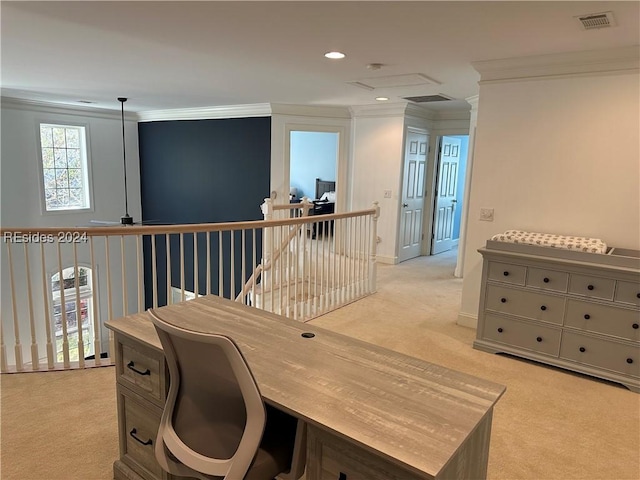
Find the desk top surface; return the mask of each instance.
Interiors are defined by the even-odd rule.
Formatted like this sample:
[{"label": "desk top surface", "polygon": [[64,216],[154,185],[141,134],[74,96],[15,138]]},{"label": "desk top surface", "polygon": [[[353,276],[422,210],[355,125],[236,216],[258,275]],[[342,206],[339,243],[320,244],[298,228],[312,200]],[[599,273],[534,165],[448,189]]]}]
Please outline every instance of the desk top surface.
[{"label": "desk top surface", "polygon": [[[414,358],[318,327],[296,321],[214,296],[207,296],[155,310],[168,323],[196,331],[224,334],[234,339],[249,364],[265,401],[410,470],[435,477],[504,392],[504,386]],[[109,328],[157,349],[162,349],[147,312],[106,322]],[[305,332],[315,333],[313,338],[302,337]]]}]

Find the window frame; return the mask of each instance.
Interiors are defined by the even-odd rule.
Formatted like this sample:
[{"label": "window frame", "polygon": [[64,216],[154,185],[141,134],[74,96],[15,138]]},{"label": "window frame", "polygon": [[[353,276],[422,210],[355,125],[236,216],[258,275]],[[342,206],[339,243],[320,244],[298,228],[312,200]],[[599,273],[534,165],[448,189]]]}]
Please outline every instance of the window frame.
[{"label": "window frame", "polygon": [[[59,119],[42,118],[37,120],[35,125],[37,150],[36,154],[38,171],[38,180],[40,196],[40,205],[41,215],[59,215],[84,213],[94,211],[94,202],[91,161],[90,131],[88,122],[71,121]],[[89,205],[87,207],[71,208],[66,208],[51,210],[47,210],[46,198],[46,194],[44,182],[44,171],[42,151],[41,129],[41,125],[49,125],[53,126],[83,128],[84,130],[84,151],[86,160],[85,184],[87,191],[86,197]]]}]

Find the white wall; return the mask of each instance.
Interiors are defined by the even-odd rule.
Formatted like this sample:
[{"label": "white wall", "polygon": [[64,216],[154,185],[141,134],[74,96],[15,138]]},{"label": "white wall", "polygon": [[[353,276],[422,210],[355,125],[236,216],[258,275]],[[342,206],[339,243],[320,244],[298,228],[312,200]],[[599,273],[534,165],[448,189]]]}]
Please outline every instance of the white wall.
[{"label": "white wall", "polygon": [[[377,247],[378,260],[385,263],[397,263],[397,236],[399,217],[398,204],[401,193],[404,126],[404,113],[397,115],[369,117],[370,116],[355,117],[352,124],[353,142],[353,152],[351,176],[353,180],[352,191],[352,210],[370,208],[374,201],[379,201],[380,215],[377,225],[377,229],[380,242]],[[392,198],[384,198],[384,190],[392,190]]]},{"label": "white wall", "polygon": [[[116,221],[124,214],[124,198],[122,144],[122,129],[119,111],[89,110],[19,102],[2,98],[2,105],[1,205],[0,220],[3,227],[62,227],[85,226],[92,219]],[[93,212],[42,214],[40,196],[40,184],[38,146],[39,122],[61,122],[87,125],[93,181]],[[137,122],[127,120],[125,124],[126,132],[128,185],[129,191],[129,213],[137,220],[141,220]],[[24,262],[24,255],[19,245],[13,247],[17,302],[19,306],[18,321],[26,361],[30,361],[28,347],[30,343],[28,307],[26,292],[26,277],[19,273]],[[38,250],[33,249],[30,254],[30,263],[33,276],[33,310],[38,329],[37,338],[43,341],[45,317],[41,284],[42,272]],[[7,249],[2,243],[2,318],[6,345],[12,345],[14,332],[8,276]],[[112,245],[112,289],[117,299],[122,297],[120,266],[119,241]],[[54,249],[46,247],[45,272],[47,277],[58,270],[58,260]],[[78,244],[78,262],[88,267],[91,263],[88,247]],[[71,246],[65,245],[62,250],[63,267],[73,264],[73,252]],[[132,268],[131,276],[135,279],[135,246],[127,256],[127,272]],[[104,247],[101,256],[96,259],[96,268],[104,274],[105,270]],[[102,300],[106,299],[106,284],[101,282],[96,293]],[[122,309],[121,301],[114,301],[114,316],[120,316]],[[130,308],[135,308],[136,292],[129,294]],[[106,305],[99,315],[102,321],[107,319]],[[13,350],[8,347],[9,363],[12,363]]]},{"label": "white wall", "polygon": [[[461,316],[477,318],[481,271],[481,257],[477,250],[494,234],[513,229],[602,238],[608,245],[640,250],[640,171],[639,76],[636,69],[633,73],[613,73],[481,83],[467,229]],[[483,222],[478,220],[480,208],[495,208],[495,222]]]}]

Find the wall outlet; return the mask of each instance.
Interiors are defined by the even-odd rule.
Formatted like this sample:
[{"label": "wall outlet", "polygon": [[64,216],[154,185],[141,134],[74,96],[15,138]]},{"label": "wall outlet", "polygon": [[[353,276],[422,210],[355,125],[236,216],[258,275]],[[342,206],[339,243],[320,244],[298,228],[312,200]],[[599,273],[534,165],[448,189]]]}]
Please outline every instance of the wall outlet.
[{"label": "wall outlet", "polygon": [[390,190],[384,190],[384,198],[392,198],[392,191]]},{"label": "wall outlet", "polygon": [[488,221],[492,222],[494,219],[494,209],[492,208],[481,208],[480,211],[480,215],[479,219],[482,221]]}]

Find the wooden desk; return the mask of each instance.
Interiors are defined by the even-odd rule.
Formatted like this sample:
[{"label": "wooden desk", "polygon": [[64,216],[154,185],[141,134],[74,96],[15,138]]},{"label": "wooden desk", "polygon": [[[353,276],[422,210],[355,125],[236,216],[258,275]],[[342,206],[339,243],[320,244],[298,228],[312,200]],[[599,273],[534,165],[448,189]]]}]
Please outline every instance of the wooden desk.
[{"label": "wooden desk", "polygon": [[[493,406],[505,390],[503,386],[401,354],[311,325],[301,323],[217,297],[210,296],[158,309],[167,322],[197,331],[222,333],[233,338],[248,362],[265,401],[306,421],[308,426],[308,450],[306,479],[389,480],[486,478],[486,473]],[[119,384],[120,390],[136,390],[139,382],[154,384],[142,389],[162,392],[166,387],[166,373],[162,363],[161,346],[147,314],[143,313],[107,322],[107,326],[115,332],[118,348],[117,375],[126,385]],[[136,370],[157,369],[160,378],[154,380],[125,368],[133,355]],[[116,478],[136,478],[121,473],[127,463],[125,450],[122,462],[116,462]],[[121,441],[129,442],[126,422],[120,421]],[[161,354],[145,365],[145,355]],[[311,338],[302,337],[305,332],[316,334]],[[126,414],[122,405],[119,416]]]}]

